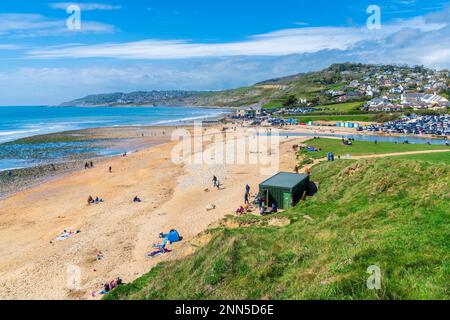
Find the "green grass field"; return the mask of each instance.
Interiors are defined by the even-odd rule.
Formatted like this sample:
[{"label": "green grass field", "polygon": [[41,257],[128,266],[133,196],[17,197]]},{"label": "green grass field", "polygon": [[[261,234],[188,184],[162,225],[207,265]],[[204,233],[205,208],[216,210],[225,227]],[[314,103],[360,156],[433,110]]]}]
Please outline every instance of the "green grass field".
[{"label": "green grass field", "polygon": [[306,123],[310,121],[356,121],[369,122],[373,121],[373,114],[358,114],[354,115],[315,115],[307,116],[303,115],[295,116],[286,116],[286,118],[292,118],[296,119],[300,122]]},{"label": "green grass field", "polygon": [[353,110],[357,110],[359,107],[363,106],[365,102],[348,102],[346,103],[333,104],[327,105],[319,106],[316,108],[327,109],[327,110],[323,111],[316,111],[319,112],[326,112],[328,109],[331,112],[342,113],[346,113]]},{"label": "green grass field", "polygon": [[[370,160],[325,162],[313,168],[311,180],[319,183],[319,192],[289,211],[266,217],[252,216],[226,218],[239,223],[241,227],[227,228],[225,221],[221,227],[208,230],[211,240],[192,255],[180,260],[160,263],[148,273],[130,284],[119,287],[104,298],[109,299],[450,299],[448,276],[450,272],[450,244],[449,239],[450,219],[448,187],[450,183],[450,168],[446,165],[396,159],[368,159]],[[381,269],[381,290],[372,290],[367,288],[368,268],[375,265]],[[282,227],[269,223],[275,219],[286,222]]]},{"label": "green grass field", "polygon": [[450,147],[442,145],[411,144],[398,144],[386,142],[378,142],[376,145],[374,142],[358,141],[353,141],[353,145],[349,146],[344,145],[340,139],[335,139],[322,138],[318,139],[311,139],[305,142],[306,145],[315,147],[317,149],[322,149],[322,151],[301,151],[301,153],[317,159],[326,157],[328,152],[333,152],[336,158],[339,155],[344,156],[348,154],[354,156],[361,155],[384,154],[391,153],[404,152],[428,150],[450,150]]},{"label": "green grass field", "polygon": [[411,160],[424,161],[434,163],[441,163],[445,164],[450,165],[450,152],[445,152],[447,153],[436,153],[424,154],[406,155],[391,157],[394,159],[400,159]]}]

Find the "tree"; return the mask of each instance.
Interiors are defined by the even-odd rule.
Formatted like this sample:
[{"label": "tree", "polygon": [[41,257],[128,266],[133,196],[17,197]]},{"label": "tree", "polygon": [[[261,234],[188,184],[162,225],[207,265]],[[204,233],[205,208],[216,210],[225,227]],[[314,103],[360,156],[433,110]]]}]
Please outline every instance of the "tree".
[{"label": "tree", "polygon": [[292,95],[288,96],[286,100],[283,104],[283,106],[287,107],[291,107],[295,106],[298,102],[297,97],[296,99],[295,95]]}]

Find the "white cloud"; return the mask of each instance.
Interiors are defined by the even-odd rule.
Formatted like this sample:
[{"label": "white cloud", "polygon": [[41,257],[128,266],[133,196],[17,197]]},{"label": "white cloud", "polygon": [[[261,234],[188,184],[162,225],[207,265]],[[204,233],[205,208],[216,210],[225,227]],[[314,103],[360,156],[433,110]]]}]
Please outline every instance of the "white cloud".
[{"label": "white cloud", "polygon": [[72,46],[68,48],[51,48],[33,49],[26,53],[28,57],[37,59],[88,58],[142,59],[147,60],[157,60],[241,56],[277,56],[318,52],[322,50],[347,50],[361,42],[366,41],[376,42],[387,38],[391,35],[406,29],[413,29],[423,33],[436,31],[446,27],[448,23],[439,21],[430,21],[423,17],[419,17],[407,20],[399,20],[392,23],[383,25],[380,30],[372,30],[362,27],[309,27],[286,29],[249,37],[246,41],[219,43],[196,43],[184,40],[162,40],[152,39],[134,42],[118,43],[107,43],[91,45]]},{"label": "white cloud", "polygon": [[29,14],[7,13],[5,14],[0,14],[0,36],[7,37],[26,37],[49,36],[71,35],[79,33],[112,33],[116,31],[114,26],[98,22],[90,21],[82,21],[81,30],[69,30],[66,26],[66,20],[49,18],[39,14]]},{"label": "white cloud", "polygon": [[57,2],[53,3],[50,3],[49,6],[50,8],[55,9],[67,10],[67,8],[71,5],[78,5],[82,11],[90,11],[99,10],[108,11],[121,9],[121,6],[117,5],[104,4],[100,3],[86,3],[66,2]]},{"label": "white cloud", "polygon": [[[19,104],[58,103],[94,93],[161,89],[216,90],[241,86],[276,77],[325,68],[333,63],[346,62],[422,65],[435,68],[450,68],[450,9],[440,12],[407,20],[400,20],[384,25],[380,31],[353,27],[322,27],[316,28],[308,27],[288,29],[250,37],[246,41],[208,44],[177,40],[170,41],[150,40],[126,43],[106,43],[95,45],[84,45],[74,43],[25,51],[28,59],[62,59],[68,68],[53,68],[54,61],[39,61],[40,68],[19,68],[0,73],[0,85],[2,92],[0,104]],[[110,58],[94,64],[91,60],[66,60],[70,58],[97,58]]]}]

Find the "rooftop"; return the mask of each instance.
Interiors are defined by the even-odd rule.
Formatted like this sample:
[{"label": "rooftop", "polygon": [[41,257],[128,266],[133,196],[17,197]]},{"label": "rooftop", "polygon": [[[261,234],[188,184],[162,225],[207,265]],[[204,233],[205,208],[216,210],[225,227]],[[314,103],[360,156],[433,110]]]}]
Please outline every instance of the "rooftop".
[{"label": "rooftop", "polygon": [[264,186],[278,187],[285,188],[291,188],[302,182],[304,180],[308,178],[308,175],[304,174],[300,174],[283,172],[279,172],[279,173],[264,181],[259,185]]}]

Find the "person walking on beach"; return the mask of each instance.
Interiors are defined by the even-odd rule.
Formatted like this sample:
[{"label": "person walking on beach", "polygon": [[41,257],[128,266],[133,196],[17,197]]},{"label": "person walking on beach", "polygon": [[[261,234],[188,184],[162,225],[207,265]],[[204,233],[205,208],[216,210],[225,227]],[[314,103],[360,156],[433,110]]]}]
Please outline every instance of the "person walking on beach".
[{"label": "person walking on beach", "polygon": [[250,194],[248,193],[250,193],[250,189],[251,189],[249,185],[247,183],[245,189],[246,189],[246,193]]},{"label": "person walking on beach", "polygon": [[246,205],[249,204],[249,194],[247,191],[244,196],[244,202]]},{"label": "person walking on beach", "polygon": [[90,167],[93,168],[94,166],[93,162],[91,160],[90,162]]},{"label": "person walking on beach", "polygon": [[109,173],[112,173],[112,168],[113,167],[109,166]]},{"label": "person walking on beach", "polygon": [[214,174],[212,181],[213,181],[213,187],[217,187],[219,190],[219,186],[218,179]]},{"label": "person walking on beach", "polygon": [[11,170],[9,170],[8,173],[8,177],[12,177],[13,174]]}]

